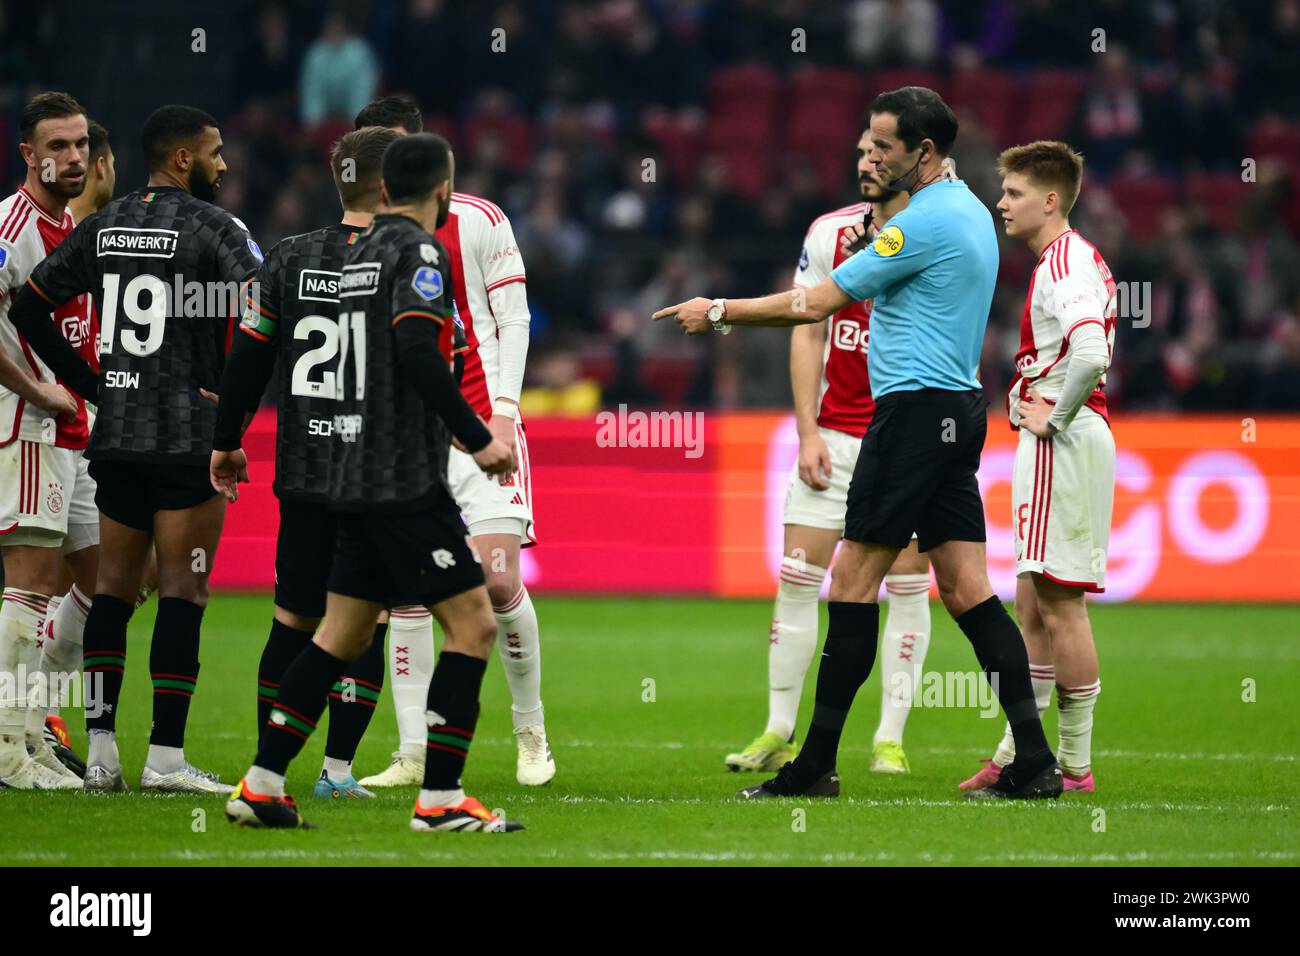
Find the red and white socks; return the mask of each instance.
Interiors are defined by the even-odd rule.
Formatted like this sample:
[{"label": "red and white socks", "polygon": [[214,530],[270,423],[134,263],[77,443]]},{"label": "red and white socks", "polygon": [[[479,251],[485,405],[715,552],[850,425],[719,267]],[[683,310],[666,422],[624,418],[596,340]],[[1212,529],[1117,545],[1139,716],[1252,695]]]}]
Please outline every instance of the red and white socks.
[{"label": "red and white socks", "polygon": [[872,743],[890,741],[901,744],[905,725],[919,684],[930,639],[931,623],[929,597],[930,578],[927,574],[892,574],[886,576],[885,583],[888,596],[888,611],[880,644],[880,660],[882,684],[881,718]]},{"label": "red and white socks", "polygon": [[787,555],[781,560],[780,579],[769,638],[769,716],[765,730],[788,740],[794,733],[805,677],[816,650],[818,639],[818,606],[820,591],[828,570]]},{"label": "red and white socks", "polygon": [[516,594],[502,606],[494,606],[493,610],[498,625],[497,646],[512,698],[512,715],[514,728],[543,726],[544,720],[540,691],[541,664],[539,627],[535,610],[526,588],[521,583]]}]

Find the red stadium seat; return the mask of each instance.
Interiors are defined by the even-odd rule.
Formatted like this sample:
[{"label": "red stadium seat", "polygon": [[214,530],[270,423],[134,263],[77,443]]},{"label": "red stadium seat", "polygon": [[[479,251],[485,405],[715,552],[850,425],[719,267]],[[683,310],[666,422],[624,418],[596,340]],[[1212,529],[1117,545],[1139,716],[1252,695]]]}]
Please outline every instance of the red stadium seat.
[{"label": "red stadium seat", "polygon": [[718,156],[724,163],[732,190],[744,199],[757,199],[770,184],[772,165],[767,146],[762,145],[752,148],[727,147],[711,150],[709,154]]},{"label": "red stadium seat", "polygon": [[642,121],[642,132],[659,148],[676,182],[687,184],[693,181],[705,130],[702,124],[679,118],[662,111],[648,111]]},{"label": "red stadium seat", "polygon": [[1106,185],[1117,207],[1125,217],[1130,238],[1141,241],[1155,238],[1160,232],[1164,213],[1176,201],[1177,191],[1173,181],[1165,176],[1152,175],[1148,176],[1118,176],[1111,179]]},{"label": "red stadium seat", "polygon": [[927,70],[901,68],[884,70],[868,76],[866,101],[868,105],[874,97],[880,93],[908,86],[921,86],[929,88],[945,97],[946,84],[940,75]]},{"label": "red stadium seat", "polygon": [[461,134],[455,120],[445,114],[433,114],[425,113],[423,119],[423,127],[425,131],[436,133],[447,139],[457,151],[461,150],[464,145],[461,138]]},{"label": "red stadium seat", "polygon": [[1022,143],[1045,139],[1062,141],[1068,134],[1069,128],[1087,81],[1085,73],[1076,71],[1044,69],[1030,73],[1026,82],[1022,84],[1023,96],[1019,104],[1020,122],[1017,140]]},{"label": "red stadium seat", "polygon": [[867,94],[864,77],[860,72],[844,69],[810,67],[797,70],[790,77],[789,113],[793,120],[802,112],[832,104],[837,108],[846,112],[860,114],[865,107]]},{"label": "red stadium seat", "polygon": [[1015,80],[1005,70],[981,69],[955,71],[950,80],[951,90],[948,102],[955,111],[964,110],[974,114],[985,129],[991,141],[999,148],[1012,145],[1011,139],[1017,131],[1011,123],[1018,109],[1018,94]]},{"label": "red stadium seat", "polygon": [[1238,224],[1238,214],[1249,186],[1236,173],[1219,174],[1192,173],[1185,180],[1186,198],[1205,208],[1210,223],[1218,230],[1234,230]]},{"label": "red stadium seat", "polygon": [[784,84],[781,77],[767,66],[747,65],[718,70],[712,74],[710,81],[710,113],[714,120],[739,114],[764,123],[777,122],[784,92]]},{"label": "red stadium seat", "polygon": [[481,139],[488,136],[500,138],[506,167],[513,173],[520,174],[525,170],[532,156],[533,136],[532,126],[527,118],[516,115],[501,116],[476,116],[466,122],[463,129],[465,151],[472,153]]},{"label": "red stadium seat", "polygon": [[1266,119],[1257,124],[1249,133],[1247,155],[1257,161],[1267,158],[1275,158],[1282,159],[1294,168],[1300,163],[1300,124],[1288,123],[1275,119]]}]

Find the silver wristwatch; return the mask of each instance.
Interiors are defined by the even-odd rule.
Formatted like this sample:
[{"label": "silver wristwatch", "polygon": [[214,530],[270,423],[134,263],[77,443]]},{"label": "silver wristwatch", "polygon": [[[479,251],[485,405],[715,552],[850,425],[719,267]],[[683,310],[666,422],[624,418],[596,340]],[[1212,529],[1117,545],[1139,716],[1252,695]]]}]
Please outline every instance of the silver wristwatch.
[{"label": "silver wristwatch", "polygon": [[731,326],[726,320],[726,307],[724,298],[717,298],[712,300],[707,312],[707,317],[713,330],[724,335],[730,332]]}]

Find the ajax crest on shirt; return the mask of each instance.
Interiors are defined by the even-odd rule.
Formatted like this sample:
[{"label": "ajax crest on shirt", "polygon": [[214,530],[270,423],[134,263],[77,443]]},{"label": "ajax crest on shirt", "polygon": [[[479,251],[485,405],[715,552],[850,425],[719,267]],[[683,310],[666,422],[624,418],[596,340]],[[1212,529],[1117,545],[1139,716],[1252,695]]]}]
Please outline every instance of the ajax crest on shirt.
[{"label": "ajax crest on shirt", "polygon": [[443,289],[443,281],[440,272],[432,267],[426,266],[420,268],[415,274],[412,281],[412,288],[425,300],[431,301],[442,295]]}]

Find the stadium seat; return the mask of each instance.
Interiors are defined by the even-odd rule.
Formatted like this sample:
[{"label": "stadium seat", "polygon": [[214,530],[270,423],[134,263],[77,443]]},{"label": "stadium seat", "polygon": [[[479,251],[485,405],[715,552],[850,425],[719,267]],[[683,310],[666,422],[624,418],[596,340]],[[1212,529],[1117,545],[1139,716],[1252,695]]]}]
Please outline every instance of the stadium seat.
[{"label": "stadium seat", "polygon": [[715,119],[741,114],[765,123],[777,122],[785,85],[779,74],[767,67],[758,65],[745,65],[715,71],[711,77],[709,99],[711,116]]},{"label": "stadium seat", "polygon": [[1190,173],[1185,180],[1186,197],[1204,208],[1211,224],[1218,230],[1235,230],[1238,224],[1238,214],[1248,187],[1238,173]]},{"label": "stadium seat", "polygon": [[789,114],[796,119],[801,113],[821,107],[833,106],[846,112],[860,114],[866,104],[867,92],[862,74],[856,71],[844,69],[810,67],[794,71],[790,77]]},{"label": "stadium seat", "polygon": [[1004,70],[979,68],[954,72],[950,79],[949,105],[956,111],[969,111],[976,116],[992,142],[1000,148],[1011,145],[1016,130],[1012,121],[1017,110],[1018,92],[1015,80]]},{"label": "stadium seat", "polygon": [[1082,72],[1065,70],[1042,69],[1031,72],[1021,86],[1024,92],[1019,104],[1020,122],[1017,142],[1024,143],[1045,139],[1058,140],[1066,138],[1080,97],[1086,85],[1086,76]]},{"label": "stadium seat", "polygon": [[1158,175],[1142,176],[1122,175],[1111,178],[1106,184],[1116,206],[1125,217],[1130,238],[1141,241],[1153,239],[1160,234],[1164,212],[1177,200],[1177,190],[1173,181],[1167,177]]},{"label": "stadium seat", "polygon": [[463,149],[463,142],[460,130],[455,120],[445,114],[435,114],[425,113],[423,119],[423,130],[441,135],[451,143],[454,149],[459,150]]},{"label": "stadium seat", "polygon": [[939,74],[927,70],[903,68],[883,70],[868,76],[867,85],[867,104],[880,93],[908,86],[921,86],[929,88],[946,98],[946,84]]},{"label": "stadium seat", "polygon": [[533,132],[531,123],[524,117],[516,115],[501,116],[479,116],[471,118],[464,124],[463,131],[466,152],[472,154],[482,137],[495,136],[500,139],[506,167],[514,174],[519,175],[525,171],[532,156]]},{"label": "stadium seat", "polygon": [[1294,168],[1300,164],[1300,124],[1288,123],[1275,119],[1266,119],[1257,124],[1249,133],[1247,155],[1258,161],[1267,158],[1279,158]]},{"label": "stadium seat", "polygon": [[660,151],[675,181],[688,186],[693,180],[705,131],[703,124],[691,119],[678,117],[661,110],[648,110],[642,118],[642,132]]}]

